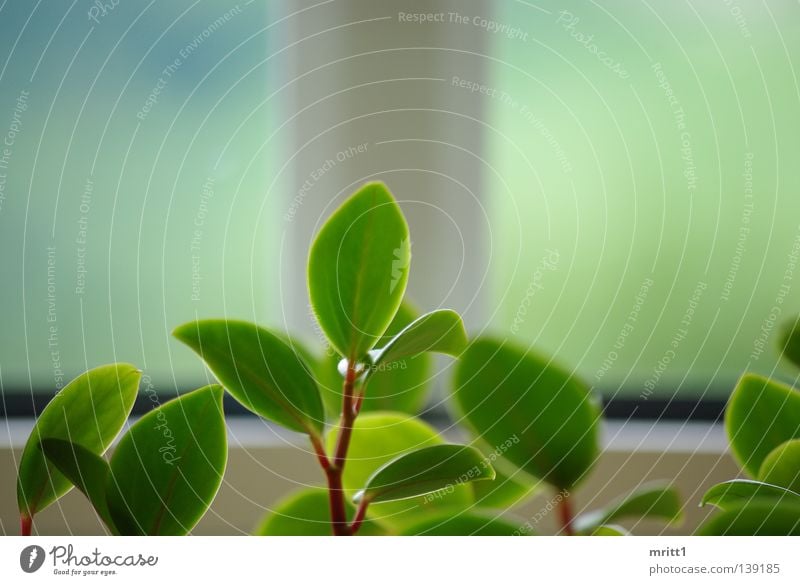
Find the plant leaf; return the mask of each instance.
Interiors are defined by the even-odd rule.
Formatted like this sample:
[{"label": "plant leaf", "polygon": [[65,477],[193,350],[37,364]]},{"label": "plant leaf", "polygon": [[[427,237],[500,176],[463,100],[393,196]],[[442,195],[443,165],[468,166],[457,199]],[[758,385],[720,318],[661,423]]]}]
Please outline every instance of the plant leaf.
[{"label": "plant leaf", "polygon": [[325,223],[311,246],[308,265],[308,284],[311,304],[322,329],[336,350],[351,361],[360,361],[382,336],[391,322],[400,305],[406,287],[411,253],[408,228],[406,221],[396,201],[382,183],[368,183],[348,199]]},{"label": "plant leaf", "polygon": [[[343,483],[348,500],[366,484],[367,480],[376,470],[396,457],[420,448],[444,443],[437,431],[429,425],[410,416],[397,413],[377,412],[362,414],[355,420],[347,461],[343,475]],[[408,500],[370,504],[366,515],[393,531],[397,532],[422,519],[444,512],[453,513],[463,511],[473,506],[472,486],[478,484],[463,484],[444,491]],[[329,453],[334,447],[337,431],[332,429],[327,438]]]},{"label": "plant leaf", "polygon": [[450,310],[437,310],[422,316],[412,322],[396,335],[382,348],[371,352],[372,362],[372,367],[368,373],[377,369],[380,365],[427,352],[435,352],[447,354],[456,357],[463,351],[467,344],[467,337],[461,317],[455,312]]},{"label": "plant leaf", "polygon": [[725,414],[725,426],[731,448],[735,458],[743,468],[754,478],[758,477],[760,467],[769,453],[784,442],[791,439],[800,438],[800,394],[787,385],[750,373],[742,376],[733,392]]},{"label": "plant leaf", "polygon": [[38,418],[24,449],[19,466],[17,486],[17,496],[20,513],[24,516],[31,517],[51,504],[70,490],[74,486],[56,467],[47,461],[40,447],[41,440],[48,438],[61,439],[80,445],[95,454],[103,454],[122,428],[132,408],[137,393],[141,373],[133,366],[126,364],[112,364],[90,370],[76,377],[53,398]]},{"label": "plant leaf", "polygon": [[386,502],[406,499],[427,494],[469,482],[494,479],[495,473],[491,466],[477,449],[463,445],[444,444],[427,447],[402,455],[379,468],[367,481],[364,489],[356,494],[353,499],[356,503],[366,499],[371,502]]},{"label": "plant leaf", "polygon": [[319,391],[309,366],[305,364],[299,352],[278,336],[252,323],[232,320],[205,320],[183,324],[172,334],[199,354],[220,382],[237,401],[256,414],[296,431],[313,435],[320,435],[324,425],[324,410]]},{"label": "plant leaf", "polygon": [[755,500],[745,504],[735,505],[712,517],[699,528],[698,534],[708,536],[800,536],[800,505],[787,502],[777,503],[771,500]]},{"label": "plant leaf", "polygon": [[110,516],[106,500],[106,484],[110,470],[108,463],[100,456],[88,450],[80,445],[59,439],[43,439],[41,445],[47,459],[76,487],[87,497],[102,520],[113,534],[117,533],[113,520]]},{"label": "plant leaf", "polygon": [[682,509],[679,495],[673,487],[664,485],[651,485],[642,487],[619,499],[602,509],[587,513],[576,518],[574,525],[577,532],[590,533],[601,526],[609,524],[626,517],[653,518],[658,518],[670,523],[679,521],[682,516]]},{"label": "plant leaf", "polygon": [[138,420],[121,440],[111,459],[111,472],[106,490],[109,512],[121,534],[128,535],[182,535],[188,533],[202,517],[212,502],[222,481],[227,459],[227,438],[222,406],[223,388],[217,385],[210,385],[183,395],[156,408]]},{"label": "plant leaf", "polygon": [[[265,515],[253,534],[262,536],[328,536],[332,534],[331,523],[327,490],[320,488],[306,488],[291,494],[277,503],[273,509]],[[377,536],[386,534],[385,530],[369,519],[365,519],[359,529],[357,535],[362,536]],[[352,521],[356,509],[348,502],[345,503],[348,521]]]},{"label": "plant leaf", "polygon": [[796,366],[800,368],[800,319],[787,322],[783,326],[779,338],[779,342],[782,354]]},{"label": "plant leaf", "polygon": [[800,494],[779,486],[759,481],[736,479],[720,483],[713,486],[704,494],[700,506],[710,504],[724,510],[728,510],[755,500],[764,500],[771,499],[781,501],[793,501],[800,505]]},{"label": "plant leaf", "polygon": [[[433,362],[432,356],[426,352],[410,358],[402,359],[371,366],[368,375],[368,383],[364,382],[361,412],[389,411],[402,412],[414,415],[419,413],[424,406],[431,387]],[[316,369],[318,380],[329,420],[337,419],[341,413],[343,377],[338,368],[339,360],[338,356],[324,356]],[[404,301],[378,345],[385,345],[417,317],[417,311]]]},{"label": "plant leaf", "polygon": [[781,444],[768,454],[760,468],[758,478],[761,481],[784,487],[796,493],[800,493],[800,440],[794,439]]},{"label": "plant leaf", "polygon": [[522,532],[521,527],[525,523],[520,520],[514,521],[510,519],[485,512],[465,512],[456,514],[446,514],[428,518],[403,530],[401,535],[408,536],[527,536],[534,535],[529,531]]},{"label": "plant leaf", "polygon": [[588,389],[580,380],[541,357],[504,342],[481,338],[472,343],[458,362],[452,396],[458,414],[483,442],[494,447],[509,445],[502,454],[506,459],[527,472],[543,479],[558,489],[569,489],[582,479],[593,465],[598,453],[598,427],[600,412]]},{"label": "plant leaf", "polygon": [[[510,466],[507,462],[501,460],[497,461],[491,461],[496,473],[495,481],[476,482],[471,485],[474,495],[476,506],[481,508],[510,509],[523,503],[535,495],[537,491],[537,481],[530,481],[530,477],[514,468],[512,473],[507,472],[503,464]],[[481,449],[485,454],[488,450]]]}]

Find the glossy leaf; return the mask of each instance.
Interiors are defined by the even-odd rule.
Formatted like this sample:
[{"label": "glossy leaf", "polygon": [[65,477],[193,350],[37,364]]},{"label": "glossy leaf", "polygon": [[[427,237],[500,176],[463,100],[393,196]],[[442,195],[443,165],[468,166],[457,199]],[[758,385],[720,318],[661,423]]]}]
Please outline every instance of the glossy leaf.
[{"label": "glossy leaf", "polygon": [[655,485],[641,487],[630,494],[621,498],[602,509],[579,516],[574,523],[575,529],[581,532],[591,532],[599,527],[627,517],[658,519],[668,522],[678,522],[682,516],[682,510],[680,498],[676,490],[672,486]]},{"label": "glossy leaf", "polygon": [[226,429],[222,408],[223,388],[217,385],[211,385],[183,395],[160,406],[139,419],[122,439],[113,454],[107,492],[109,511],[120,533],[127,535],[182,535],[188,533],[205,513],[214,498],[221,483],[227,460],[227,446]]},{"label": "glossy leaf", "polygon": [[110,470],[108,463],[100,456],[77,444],[59,439],[44,439],[41,445],[47,459],[87,497],[100,517],[112,533],[117,533],[116,528],[109,512],[106,500],[106,486]]},{"label": "glossy leaf", "polygon": [[427,447],[402,455],[381,467],[368,479],[364,488],[353,497],[354,501],[359,502],[364,499],[374,503],[402,500],[427,494],[470,482],[495,479],[495,472],[491,466],[477,449],[463,445],[444,444]]},{"label": "glossy leaf", "polygon": [[401,534],[407,536],[519,536],[523,535],[530,536],[534,534],[529,531],[523,532],[520,527],[525,523],[521,520],[513,521],[512,519],[485,512],[465,512],[456,514],[445,514],[428,518],[405,529]]},{"label": "glossy leaf", "polygon": [[24,449],[18,470],[17,495],[19,510],[23,516],[32,517],[69,491],[73,487],[72,483],[47,460],[40,448],[40,442],[45,438],[61,439],[75,443],[96,454],[103,454],[122,428],[131,410],[138,391],[140,372],[133,366],[126,364],[112,364],[90,370],[77,377],[61,390],[50,402],[38,418]]},{"label": "glossy leaf", "polygon": [[[474,495],[475,505],[481,508],[510,509],[523,503],[535,495],[539,482],[513,468],[513,473],[508,473],[503,464],[509,465],[506,461],[491,461],[496,473],[495,481],[484,481],[471,484]],[[486,450],[480,449],[486,454]]]},{"label": "glossy leaf", "polygon": [[596,528],[589,533],[590,536],[628,536],[630,533],[623,528],[619,526],[615,525],[601,525]]},{"label": "glossy leaf", "polygon": [[725,416],[725,425],[730,445],[736,460],[753,478],[757,477],[761,466],[769,453],[787,440],[800,438],[800,393],[787,385],[753,374],[745,374],[738,383],[730,399]]},{"label": "glossy leaf", "polygon": [[456,357],[463,351],[467,344],[467,337],[461,317],[455,312],[450,310],[437,310],[422,316],[415,320],[398,333],[382,348],[371,352],[372,371],[376,370],[383,364],[390,363],[403,358],[411,357],[428,352],[434,352],[446,354]]},{"label": "glossy leaf", "polygon": [[698,534],[709,536],[800,536],[800,505],[786,502],[777,503],[771,500],[756,500],[745,504],[734,506],[715,515],[700,527]]},{"label": "glossy leaf", "polygon": [[[364,486],[371,475],[379,468],[398,456],[424,447],[444,443],[437,431],[429,425],[417,419],[398,413],[375,412],[360,415],[354,425],[347,462],[343,475],[343,482],[348,500]],[[440,492],[412,499],[394,502],[374,503],[369,506],[367,515],[393,531],[398,531],[425,518],[439,513],[464,511],[473,505],[473,497],[470,483],[453,487]],[[337,432],[334,428],[327,437],[329,452],[333,447]]]},{"label": "glossy leaf", "polygon": [[391,322],[400,305],[406,287],[411,254],[408,227],[398,204],[382,183],[368,183],[338,208],[322,227],[311,247],[308,265],[308,282],[311,304],[322,329],[335,349],[343,356],[354,361],[360,361],[382,336]]},{"label": "glossy leaf", "polygon": [[321,398],[311,370],[297,351],[278,336],[252,323],[230,320],[205,320],[183,324],[172,334],[199,354],[220,382],[237,401],[256,414],[296,431],[316,435],[321,433],[324,423],[324,410]]},{"label": "glossy leaf", "polygon": [[[319,488],[307,488],[290,495],[276,504],[273,510],[267,513],[253,534],[264,536],[327,536],[332,534],[327,490]],[[385,530],[367,518],[361,525],[357,535],[362,536],[373,536],[386,534]],[[345,502],[348,521],[352,521],[356,509],[349,503]]]},{"label": "glossy leaf", "polygon": [[452,396],[458,415],[486,444],[496,447],[508,445],[502,456],[520,468],[546,481],[559,489],[570,489],[588,473],[598,455],[598,435],[599,409],[588,389],[581,381],[542,357],[504,342],[482,338],[471,344],[458,362]]},{"label": "glossy leaf", "polygon": [[701,501],[701,505],[710,504],[722,509],[727,510],[746,504],[755,500],[770,500],[794,502],[800,506],[800,494],[779,486],[759,481],[737,479],[720,483],[713,486],[705,493]]},{"label": "glossy leaf", "polygon": [[781,444],[768,454],[761,466],[758,476],[758,480],[786,488],[800,494],[800,440],[795,439]]},{"label": "glossy leaf", "polygon": [[[433,371],[433,360],[431,354],[423,353],[412,357],[399,359],[370,366],[361,408],[361,412],[390,411],[417,414],[423,409],[431,387],[431,378]],[[336,420],[341,413],[343,377],[337,367],[339,357],[325,356],[317,369],[319,383],[329,420]],[[377,345],[384,346],[397,334],[417,318],[417,313],[407,302],[403,302],[388,329]]]},{"label": "glossy leaf", "polygon": [[796,366],[800,368],[800,319],[786,322],[781,331],[779,339],[779,344],[782,354]]}]

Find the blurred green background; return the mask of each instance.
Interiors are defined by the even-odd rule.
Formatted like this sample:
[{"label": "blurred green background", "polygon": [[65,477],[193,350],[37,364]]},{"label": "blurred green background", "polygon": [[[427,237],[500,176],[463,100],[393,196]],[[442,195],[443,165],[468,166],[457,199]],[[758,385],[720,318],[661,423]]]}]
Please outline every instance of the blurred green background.
[{"label": "blurred green background", "polygon": [[[440,30],[481,41],[473,75],[458,72],[471,85],[455,88],[447,58],[410,50],[398,62],[386,55],[385,72],[422,63],[439,68],[431,92],[436,100],[480,99],[482,116],[473,126],[482,148],[480,196],[486,215],[482,231],[467,233],[486,249],[488,277],[481,285],[482,317],[495,333],[554,354],[608,394],[633,397],[724,396],[745,368],[770,374],[780,367],[773,347],[776,324],[799,311],[800,197],[800,90],[795,69],[800,55],[800,6],[794,1],[654,3],[614,1],[599,4],[580,2],[429,3],[429,12],[443,11],[446,21],[417,24],[436,38]],[[91,2],[51,3],[39,11],[22,0],[8,0],[0,11],[0,133],[11,142],[0,165],[0,241],[3,250],[0,295],[0,380],[5,391],[51,391],[86,367],[117,360],[140,364],[161,387],[183,387],[206,376],[200,362],[168,339],[172,327],[194,317],[228,315],[282,327],[309,323],[286,311],[282,299],[306,295],[276,275],[306,269],[291,254],[286,215],[302,181],[316,167],[292,168],[297,139],[292,134],[300,97],[287,89],[310,50],[294,21],[319,11],[309,2],[195,2],[125,3],[93,14]],[[351,38],[368,39],[377,51],[386,40],[379,27],[393,26],[395,46],[412,46],[412,25],[399,22],[397,3],[376,3],[379,20],[349,28],[314,56],[327,60],[347,57]],[[329,109],[316,122],[320,132],[342,121]],[[342,24],[326,18],[316,21],[315,37]],[[335,17],[339,1],[323,7]],[[358,69],[358,58],[338,65]],[[331,199],[347,182],[331,186]]]}]

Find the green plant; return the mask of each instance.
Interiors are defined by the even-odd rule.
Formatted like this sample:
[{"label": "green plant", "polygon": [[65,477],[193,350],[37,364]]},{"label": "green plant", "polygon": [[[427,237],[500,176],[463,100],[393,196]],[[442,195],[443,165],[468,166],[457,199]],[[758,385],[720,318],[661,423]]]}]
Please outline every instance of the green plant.
[{"label": "green plant", "polygon": [[[334,535],[352,535],[359,531],[371,505],[386,512],[387,505],[435,492],[461,481],[469,482],[494,478],[494,471],[473,447],[412,442],[393,452],[386,443],[372,442],[382,450],[365,467],[347,459],[360,412],[373,382],[403,360],[413,360],[430,351],[457,356],[468,342],[460,316],[450,310],[439,310],[424,315],[401,327],[396,325],[398,316],[408,321],[409,308],[401,309],[411,256],[408,227],[396,201],[382,183],[369,183],[349,198],[324,224],[311,247],[308,264],[308,287],[312,308],[333,352],[339,356],[340,402],[336,411],[330,395],[324,400],[317,380],[336,380],[329,363],[315,364],[295,341],[250,323],[227,320],[204,320],[183,324],[173,334],[199,354],[234,398],[257,415],[307,436],[327,481],[331,528]],[[317,502],[319,491],[295,495],[282,508],[291,508],[298,521],[308,524],[316,514],[315,510],[297,511],[298,506]],[[338,415],[338,424],[326,434],[326,404],[328,413]],[[285,523],[265,521],[262,529],[294,530]],[[336,395],[335,389],[326,386],[326,393]],[[392,328],[397,332],[389,338],[385,333]],[[431,442],[438,442],[436,433],[431,432]],[[358,504],[354,511],[348,500]]]},{"label": "green plant", "polygon": [[206,511],[219,488],[227,459],[227,441],[222,406],[222,388],[214,385],[199,389],[158,406],[135,423],[122,438],[108,462],[102,455],[121,430],[130,412],[138,389],[140,372],[128,364],[115,364],[90,370],[69,383],[48,405],[39,417],[23,452],[19,467],[17,489],[22,535],[30,535],[34,516],[76,486],[84,493],[111,534],[127,535],[179,535],[188,533]]},{"label": "green plant", "polygon": [[[720,510],[698,530],[701,535],[800,535],[800,393],[793,387],[762,376],[746,373],[739,381],[729,401],[725,415],[725,426],[733,456],[750,479],[735,479],[718,484],[709,489],[701,500],[701,505],[712,505]],[[786,360],[800,367],[800,322],[794,321],[785,326],[779,339],[780,348]]]},{"label": "green plant", "polygon": [[[646,484],[600,510],[591,511],[576,517],[573,512],[572,495],[578,485],[586,479],[599,456],[599,432],[602,416],[598,403],[586,385],[577,377],[547,358],[503,340],[480,337],[471,343],[459,360],[451,393],[451,399],[457,416],[471,432],[475,441],[493,460],[497,468],[528,487],[526,494],[531,494],[542,482],[556,493],[551,500],[557,504],[561,534],[625,534],[624,530],[612,524],[626,517],[644,517],[672,522],[681,518],[681,504],[676,490],[668,484]],[[527,521],[509,533],[532,532],[536,527]],[[476,507],[492,506],[491,497],[488,502],[478,499]]]},{"label": "green plant", "polygon": [[[221,401],[223,389],[254,414],[306,437],[321,469],[326,486],[303,489],[282,500],[258,525],[257,534],[313,534],[492,535],[533,534],[536,526],[507,512],[529,499],[544,484],[554,489],[563,534],[620,535],[626,532],[615,524],[624,517],[650,517],[670,522],[679,518],[681,507],[676,491],[669,485],[647,485],[601,509],[574,517],[571,492],[586,478],[599,455],[598,437],[602,414],[592,393],[576,376],[546,358],[503,341],[482,337],[469,342],[460,316],[451,310],[437,310],[420,316],[404,298],[411,257],[408,225],[397,203],[382,183],[369,183],[349,198],[324,224],[311,247],[308,264],[308,285],[311,304],[329,346],[321,357],[294,339],[249,322],[221,319],[192,321],[176,328],[173,335],[199,355],[220,382],[159,406],[132,426],[108,461],[102,456],[127,419],[138,388],[139,371],[124,364],[88,371],[65,388],[42,414],[25,449],[19,472],[20,510],[25,534],[34,515],[76,485],[88,498],[113,534],[186,534],[206,511],[220,484],[227,456]],[[457,358],[449,400],[456,418],[472,437],[469,446],[447,443],[436,429],[417,417],[427,398],[431,375],[431,351]],[[169,451],[163,451],[163,420],[169,420]]]}]

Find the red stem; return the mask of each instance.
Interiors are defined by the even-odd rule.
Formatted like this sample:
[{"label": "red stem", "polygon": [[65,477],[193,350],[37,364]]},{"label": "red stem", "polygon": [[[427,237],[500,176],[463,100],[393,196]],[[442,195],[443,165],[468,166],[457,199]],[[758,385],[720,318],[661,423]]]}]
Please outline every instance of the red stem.
[{"label": "red stem", "polygon": [[573,526],[573,512],[570,500],[568,495],[563,495],[563,496],[558,506],[559,515],[563,533],[568,536],[574,536],[575,534]]},{"label": "red stem", "polygon": [[366,514],[367,508],[369,504],[368,500],[365,498],[360,501],[354,520],[350,526],[351,532],[353,535],[357,533],[364,519]]},{"label": "red stem", "polygon": [[[329,459],[324,454],[321,444],[314,446],[327,478],[333,534],[337,536],[349,536],[354,533],[354,529],[347,522],[345,503],[345,496],[342,483],[342,478],[354,422],[357,413],[354,403],[354,388],[356,377],[353,361],[349,360],[343,387],[343,406],[339,432],[333,458]],[[360,519],[357,525],[354,521],[356,531],[361,523]]]},{"label": "red stem", "polygon": [[336,536],[344,536],[353,535],[347,521],[341,470],[332,468],[328,468],[326,475],[328,482],[329,500],[333,533]]},{"label": "red stem", "polygon": [[20,515],[21,536],[31,536],[32,530],[33,519],[25,514]]}]

